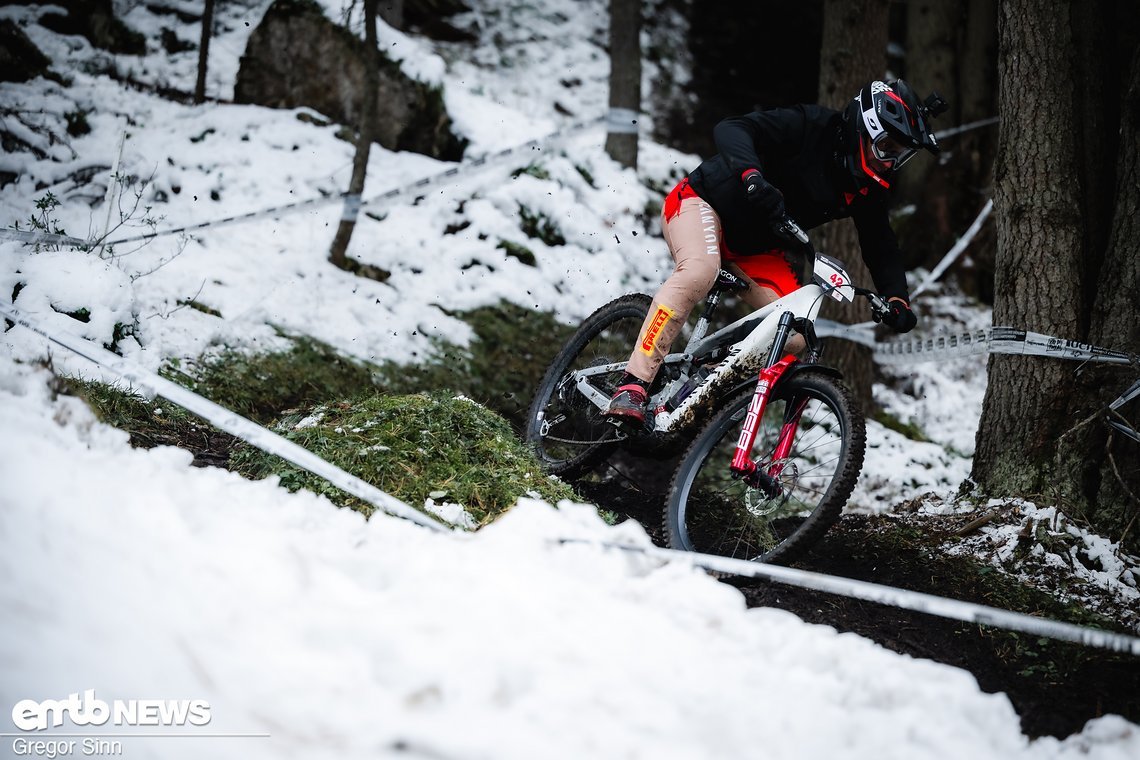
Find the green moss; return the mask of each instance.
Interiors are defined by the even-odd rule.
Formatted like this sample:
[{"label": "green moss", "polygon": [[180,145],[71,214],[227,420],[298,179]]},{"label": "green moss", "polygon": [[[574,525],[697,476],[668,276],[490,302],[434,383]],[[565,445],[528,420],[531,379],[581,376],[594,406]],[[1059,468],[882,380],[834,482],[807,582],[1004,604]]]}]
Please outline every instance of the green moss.
[{"label": "green moss", "polygon": [[97,382],[76,378],[62,378],[59,391],[84,399],[100,420],[129,433],[131,445],[141,448],[151,448],[163,445],[185,448],[195,454],[195,463],[225,466],[231,449],[236,439],[215,429],[195,415],[174,404],[160,400],[150,401],[134,392]]},{"label": "green moss", "polygon": [[344,357],[327,345],[308,338],[295,340],[290,350],[251,356],[229,348],[201,361],[189,373],[169,368],[163,374],[217,403],[242,415],[263,423],[275,420],[287,410],[330,400],[350,399],[375,392],[374,369],[360,362]]},{"label": "green moss", "polygon": [[550,180],[550,175],[546,168],[538,164],[533,163],[525,167],[514,170],[511,174],[512,179],[525,174],[541,180]]},{"label": "green moss", "polygon": [[520,262],[529,266],[536,266],[537,262],[534,253],[527,247],[503,239],[495,248],[505,251],[506,255],[517,258]]},{"label": "green moss", "polygon": [[921,427],[916,422],[904,422],[883,409],[879,408],[874,412],[872,416],[874,420],[889,429],[899,433],[909,439],[920,442],[930,442],[930,440],[925,434]]},{"label": "green moss", "polygon": [[[470,400],[448,392],[399,396],[376,395],[351,402],[326,404],[287,416],[276,428],[277,432],[321,457],[418,508],[431,496],[437,502],[460,503],[479,525],[485,524],[512,506],[519,497],[532,494],[551,502],[574,497],[569,487],[542,474],[541,467],[518,441],[504,419]],[[370,514],[373,507],[276,457],[244,445],[238,448],[231,459],[235,470],[248,477],[261,478],[275,473],[289,489],[305,488],[328,496],[334,503]]]},{"label": "green moss", "polygon": [[533,211],[519,203],[518,209],[521,222],[519,227],[528,237],[538,239],[552,247],[565,245],[566,241],[556,223],[543,213]]},{"label": "green moss", "polygon": [[437,340],[431,359],[420,365],[398,365],[391,362],[378,368],[379,382],[386,392],[403,394],[434,390],[450,390],[464,394],[502,415],[521,433],[534,391],[553,357],[574,329],[556,321],[551,313],[530,310],[505,301],[496,305],[449,314],[468,323],[475,332],[475,339],[466,348]]},{"label": "green moss", "polygon": [[596,182],[591,172],[584,166],[580,164],[575,164],[575,168],[580,175],[587,183],[592,188],[597,188]]}]

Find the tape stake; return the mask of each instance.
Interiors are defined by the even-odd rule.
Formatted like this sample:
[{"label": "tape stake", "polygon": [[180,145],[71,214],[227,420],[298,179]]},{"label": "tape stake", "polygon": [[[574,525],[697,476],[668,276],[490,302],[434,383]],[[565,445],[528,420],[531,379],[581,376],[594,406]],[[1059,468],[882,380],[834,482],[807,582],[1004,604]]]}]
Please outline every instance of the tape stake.
[{"label": "tape stake", "polygon": [[1138,380],[1115,400],[1108,405],[1110,409],[1115,410],[1129,401],[1140,396],[1140,380]]},{"label": "tape stake", "polygon": [[993,200],[989,198],[966,232],[944,256],[943,258],[913,292],[911,296],[911,300],[927,290],[930,285],[937,281],[958,258],[974,239],[993,210]]}]

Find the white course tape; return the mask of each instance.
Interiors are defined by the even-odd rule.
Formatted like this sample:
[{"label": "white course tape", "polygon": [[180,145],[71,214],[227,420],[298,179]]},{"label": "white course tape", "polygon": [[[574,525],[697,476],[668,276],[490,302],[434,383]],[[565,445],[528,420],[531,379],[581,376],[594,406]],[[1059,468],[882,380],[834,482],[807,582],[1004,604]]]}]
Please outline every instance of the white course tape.
[{"label": "white course tape", "polygon": [[148,390],[200,416],[218,428],[266,452],[280,457],[326,480],[344,491],[360,498],[384,512],[437,531],[450,531],[447,527],[392,496],[267,429],[175,384],[144,368],[83,339],[67,333],[50,333],[28,317],[9,307],[0,304],[0,314],[108,370],[135,386]]},{"label": "white course tape", "polygon": [[993,207],[993,199],[988,199],[980,212],[966,232],[947,253],[939,263],[928,275],[912,294],[912,300],[927,289],[933,283],[939,279],[969,245],[973,240],[992,211]]},{"label": "white course tape", "polygon": [[940,141],[948,137],[990,125],[996,124],[1001,120],[998,116],[976,121],[935,133],[935,138]]},{"label": "white course tape", "polygon": [[608,134],[639,134],[639,129],[638,123],[639,117],[638,112],[632,109],[615,107],[608,110],[606,121],[606,130]]},{"label": "white course tape", "polygon": [[685,563],[728,575],[765,579],[776,582],[915,611],[946,618],[1022,632],[1140,656],[1140,638],[1133,636],[1028,615],[997,608],[867,582],[780,566],[703,554],[664,549],[650,546],[597,542],[581,539],[566,539],[559,542],[565,544],[585,544],[639,554],[666,562]]},{"label": "white course tape", "polygon": [[869,323],[849,325],[819,318],[815,324],[816,334],[820,337],[842,338],[872,348],[874,359],[882,363],[899,364],[946,360],[958,357],[988,353],[1039,356],[1052,358],[1124,365],[1140,363],[1140,356],[1010,327],[992,327],[957,334],[907,340],[877,341]]},{"label": "white course tape", "polygon": [[1012,354],[1125,365],[1138,363],[1140,358],[1131,354],[1009,327],[991,327],[984,329],[951,336],[879,343],[875,345],[874,359],[886,363],[904,363],[936,360],[982,353]]},{"label": "white course tape", "polygon": [[[460,175],[476,169],[481,170],[508,162],[518,161],[525,156],[528,163],[531,155],[537,152],[547,151],[584,131],[601,123],[603,119],[599,118],[589,121],[581,122],[550,134],[541,140],[537,139],[458,164],[438,174],[418,179],[401,186],[394,187],[371,198],[358,201],[357,209],[365,207],[374,208],[387,205],[406,195],[421,195],[427,190],[453,182]],[[306,200],[233,216],[111,241],[106,245],[115,245],[153,239],[153,238],[254,220],[346,200],[346,209],[350,207],[348,192]]]},{"label": "white course tape", "polygon": [[[786,567],[661,548],[577,539],[558,539],[558,544],[585,544],[647,556],[666,562],[679,562],[715,572],[744,577],[765,578],[772,581],[958,620],[1019,631],[1140,656],[1140,638],[1061,622],[907,590]],[[52,334],[16,310],[0,304],[0,315],[95,363],[130,383],[163,397],[204,418],[213,425],[267,452],[281,457],[394,516],[400,517],[432,530],[461,535],[397,499],[272,432],[125,359],[68,333]],[[1140,381],[1122,396],[1121,403],[1140,393]]]},{"label": "white course tape", "polygon": [[523,159],[528,163],[536,159],[534,154],[548,152],[589,129],[598,126],[604,119],[600,117],[589,121],[579,122],[564,129],[552,133],[541,139],[536,139],[467,161],[450,168],[438,174],[416,180],[403,186],[393,188],[363,201],[361,205],[374,208],[389,205],[404,195],[419,196],[427,190],[455,182],[458,177],[475,170],[481,171],[507,163],[515,163]]}]

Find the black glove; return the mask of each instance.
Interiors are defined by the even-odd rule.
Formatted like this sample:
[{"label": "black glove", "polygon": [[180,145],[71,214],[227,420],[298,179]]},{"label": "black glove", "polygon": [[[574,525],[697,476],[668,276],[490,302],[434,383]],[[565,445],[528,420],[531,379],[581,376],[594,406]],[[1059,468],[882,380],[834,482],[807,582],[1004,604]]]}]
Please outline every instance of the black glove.
[{"label": "black glove", "polygon": [[742,180],[744,185],[746,198],[774,228],[781,225],[786,214],[783,196],[779,190],[766,181],[757,169],[748,169],[742,175]]},{"label": "black glove", "polygon": [[882,315],[882,322],[899,334],[906,333],[912,330],[917,324],[917,318],[906,302],[895,297],[888,302],[889,310]]}]

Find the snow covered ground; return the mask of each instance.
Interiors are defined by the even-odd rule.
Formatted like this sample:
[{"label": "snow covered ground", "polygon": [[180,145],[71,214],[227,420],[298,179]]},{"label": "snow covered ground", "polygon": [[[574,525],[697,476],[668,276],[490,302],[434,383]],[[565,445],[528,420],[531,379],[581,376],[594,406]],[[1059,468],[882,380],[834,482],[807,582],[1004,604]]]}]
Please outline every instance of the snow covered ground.
[{"label": "snow covered ground", "polygon": [[[45,357],[57,371],[94,376],[96,369],[19,326],[0,335],[0,701],[0,753],[25,754],[22,727],[43,713],[42,701],[77,697],[69,722],[44,732],[94,736],[114,728],[126,757],[720,757],[1137,757],[1140,728],[1110,715],[1067,740],[1025,740],[1007,698],[983,693],[965,671],[896,655],[866,640],[768,609],[747,610],[738,592],[691,570],[551,541],[568,535],[646,540],[634,526],[607,527],[587,507],[526,502],[475,536],[442,536],[381,515],[367,521],[320,498],[216,470],[190,468],[190,454],[176,449],[135,450],[73,398],[52,395]],[[665,247],[641,218],[654,192],[697,160],[643,140],[639,173],[620,169],[604,156],[600,127],[541,157],[546,177],[510,174],[527,162],[471,173],[412,204],[410,196],[361,219],[349,254],[393,272],[383,285],[342,272],[324,261],[341,208],[335,203],[121,247],[102,256],[0,243],[0,295],[45,326],[109,344],[119,324],[133,328],[117,344],[124,355],[152,369],[224,346],[254,349],[280,345],[279,332],[311,335],[361,359],[404,358],[429,351],[432,336],[464,341],[469,328],[444,312],[508,299],[573,322],[617,294],[654,288],[666,274]],[[99,234],[106,227],[105,184],[125,131],[120,174],[149,178],[143,198],[161,231],[344,191],[353,148],[297,112],[229,105],[181,106],[85,72],[106,55],[34,23],[46,6],[1,7],[72,79],[70,87],[43,80],[0,87],[6,123],[49,157],[4,153],[0,168],[20,177],[0,190],[3,226],[28,219],[49,191],[61,201],[52,218],[72,236]],[[601,115],[605,101],[604,2],[477,0],[471,19],[487,43],[472,51],[380,30],[408,71],[438,83],[474,157]],[[853,504],[875,512],[927,491],[951,495],[967,475],[984,384],[983,359],[908,367],[908,392],[879,388],[896,417],[917,420],[934,443],[918,445],[871,422],[867,465]],[[134,700],[202,700],[210,723],[82,726],[93,707]],[[211,95],[229,97],[241,50],[266,3],[224,3],[211,63]],[[447,163],[374,148],[365,198],[446,169]],[[156,47],[144,58],[117,61],[140,80],[192,89],[197,53],[168,55]],[[949,293],[924,302],[928,322],[956,331],[987,323],[988,315]],[[197,28],[151,6],[134,5],[126,19],[155,45],[162,25],[196,41]],[[520,205],[557,223],[567,244],[549,247],[519,231]],[[90,134],[66,136],[66,114],[87,109]],[[496,246],[503,239],[532,249],[537,266],[528,266]],[[552,85],[570,67],[576,84]],[[147,231],[123,227],[112,241]],[[335,18],[342,3],[322,0]]]}]

